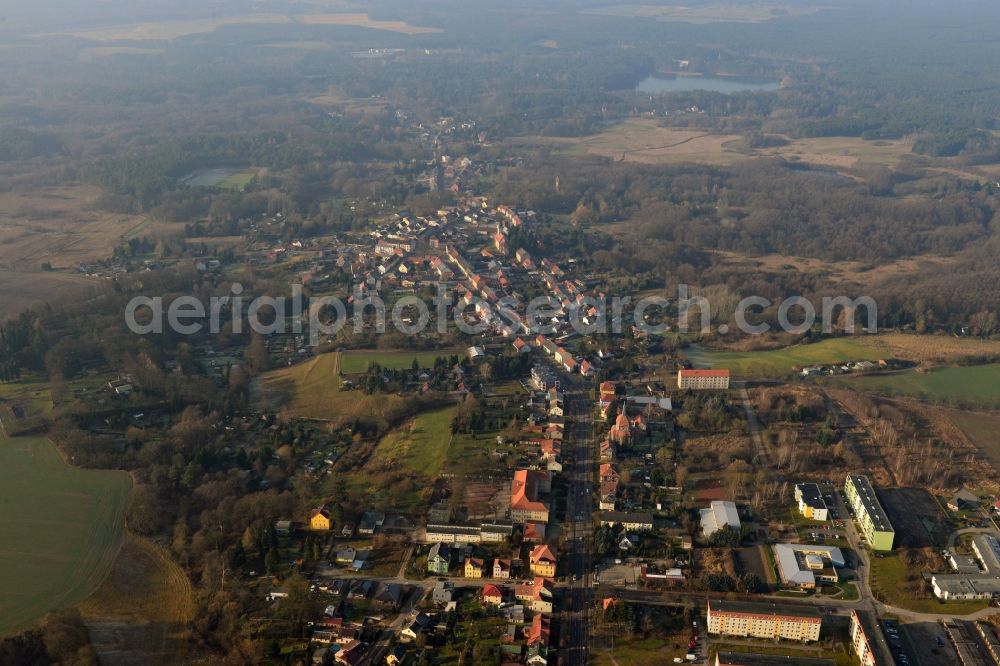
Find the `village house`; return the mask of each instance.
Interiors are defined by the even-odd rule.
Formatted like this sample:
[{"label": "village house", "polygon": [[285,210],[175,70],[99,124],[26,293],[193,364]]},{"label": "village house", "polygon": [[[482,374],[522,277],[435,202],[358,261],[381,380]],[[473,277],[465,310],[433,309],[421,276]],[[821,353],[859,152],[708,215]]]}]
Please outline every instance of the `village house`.
[{"label": "village house", "polygon": [[454,585],[449,581],[437,581],[432,592],[432,599],[435,604],[446,605],[454,600]]},{"label": "village house", "polygon": [[533,548],[529,556],[530,570],[533,575],[545,578],[554,578],[556,574],[556,558],[549,545],[538,545]]},{"label": "village house", "polygon": [[492,584],[487,584],[482,589],[481,594],[484,604],[488,605],[499,606],[503,601],[503,593],[500,587]]},{"label": "village house", "polygon": [[465,561],[463,572],[464,577],[478,579],[484,576],[485,565],[483,560],[479,558],[473,558],[469,557]]},{"label": "village house", "polygon": [[310,529],[316,531],[327,531],[331,529],[333,523],[332,516],[332,511],[329,505],[325,504],[311,511],[309,522]]},{"label": "village house", "polygon": [[443,543],[439,542],[434,544],[428,552],[427,563],[427,571],[433,574],[446,575],[450,568],[452,555],[450,547]]},{"label": "village house", "polygon": [[433,618],[425,613],[417,613],[412,622],[400,632],[400,641],[405,643],[415,641],[418,637],[426,632],[429,628],[433,626]]},{"label": "village house", "polygon": [[551,583],[545,579],[537,576],[531,583],[517,585],[515,588],[515,598],[532,611],[538,613],[552,613],[553,604],[552,606],[553,593]]},{"label": "village house", "polygon": [[511,560],[507,559],[496,558],[493,562],[492,575],[494,579],[506,580],[510,578],[511,570]]}]

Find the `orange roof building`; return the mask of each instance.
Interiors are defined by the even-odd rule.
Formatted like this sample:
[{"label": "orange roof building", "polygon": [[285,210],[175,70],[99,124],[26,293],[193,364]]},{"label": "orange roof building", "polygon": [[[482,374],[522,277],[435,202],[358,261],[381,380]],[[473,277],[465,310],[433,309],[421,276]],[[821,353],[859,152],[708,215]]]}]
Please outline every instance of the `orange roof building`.
[{"label": "orange roof building", "polygon": [[522,469],[515,472],[511,485],[510,500],[511,520],[522,523],[530,521],[548,523],[549,511],[547,504],[539,499],[540,494],[549,488],[549,473],[537,470],[526,470]]}]

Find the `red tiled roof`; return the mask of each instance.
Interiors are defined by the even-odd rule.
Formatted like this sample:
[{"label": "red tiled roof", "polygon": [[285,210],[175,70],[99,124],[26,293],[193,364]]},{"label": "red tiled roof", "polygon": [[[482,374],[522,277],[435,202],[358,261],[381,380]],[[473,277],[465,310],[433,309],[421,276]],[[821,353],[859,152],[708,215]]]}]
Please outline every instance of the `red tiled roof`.
[{"label": "red tiled roof", "polygon": [[484,599],[489,598],[502,598],[502,593],[500,589],[496,586],[492,584],[486,584],[482,589],[482,596]]},{"label": "red tiled roof", "polygon": [[529,559],[532,564],[539,562],[555,562],[556,558],[550,547],[547,545],[542,544],[535,547],[530,554]]},{"label": "red tiled roof", "polygon": [[533,470],[516,470],[511,485],[511,507],[518,509],[537,511],[547,510],[545,504],[537,500],[539,475],[541,473]]}]

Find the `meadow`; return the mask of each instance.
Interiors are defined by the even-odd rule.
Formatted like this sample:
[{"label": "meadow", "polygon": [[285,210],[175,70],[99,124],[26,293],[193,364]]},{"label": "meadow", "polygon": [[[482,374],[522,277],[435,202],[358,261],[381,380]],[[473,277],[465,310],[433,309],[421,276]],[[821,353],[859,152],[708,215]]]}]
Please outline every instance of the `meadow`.
[{"label": "meadow", "polygon": [[996,470],[1000,470],[1000,438],[996,437],[1000,430],[1000,415],[996,414],[954,410],[942,410],[946,415],[971,441],[990,461]]},{"label": "meadow", "polygon": [[[36,375],[26,374],[17,382],[0,383],[0,435],[6,434],[14,434],[23,428],[38,423],[37,417],[48,418],[51,414],[53,405],[49,382]],[[16,406],[18,414],[13,411]]]},{"label": "meadow", "polygon": [[427,476],[431,481],[440,475],[447,457],[452,436],[451,423],[457,408],[452,406],[441,409],[422,413],[411,421],[392,431],[379,442],[373,454],[372,462],[379,464],[397,464]]},{"label": "meadow", "polygon": [[925,335],[890,332],[871,337],[860,338],[863,343],[882,350],[884,354],[891,357],[919,362],[929,361],[934,362],[954,362],[962,358],[1000,356],[1000,340],[984,340],[973,337],[957,337],[950,335]]},{"label": "meadow", "polygon": [[832,338],[813,343],[796,345],[776,350],[760,351],[717,351],[690,347],[684,350],[684,355],[697,367],[726,368],[736,377],[770,378],[787,376],[804,366],[830,364],[839,362],[863,360],[877,360],[881,353],[856,338]]},{"label": "meadow", "polygon": [[287,416],[327,421],[336,427],[354,420],[371,418],[388,423],[395,422],[406,415],[411,409],[406,399],[396,395],[367,395],[358,390],[343,390],[343,379],[340,375],[341,356],[338,352],[319,355],[304,363],[271,371],[258,378],[254,387],[255,396],[269,408],[279,410]]},{"label": "meadow", "polygon": [[221,167],[217,168],[199,170],[180,179],[182,183],[191,186],[216,188],[226,190],[242,190],[251,182],[258,172],[256,168],[234,169]]},{"label": "meadow", "polygon": [[125,509],[131,481],[126,473],[114,471],[83,470],[68,466],[48,439],[40,437],[0,438],[0,523],[4,536],[0,546],[0,635],[4,635],[52,610],[78,604],[98,588],[111,568],[122,545],[125,525]]},{"label": "meadow", "polygon": [[871,393],[907,397],[955,406],[965,406],[983,408],[1000,408],[1000,364],[964,366],[932,369],[924,372],[910,371],[891,374],[862,376],[845,379],[853,388]]}]

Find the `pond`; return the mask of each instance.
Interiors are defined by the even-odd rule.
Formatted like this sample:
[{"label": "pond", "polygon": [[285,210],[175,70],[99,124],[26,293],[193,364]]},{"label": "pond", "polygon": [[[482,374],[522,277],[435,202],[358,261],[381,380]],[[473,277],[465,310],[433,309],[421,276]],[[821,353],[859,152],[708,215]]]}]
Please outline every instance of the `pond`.
[{"label": "pond", "polygon": [[658,94],[676,92],[686,92],[698,90],[723,93],[727,94],[748,91],[777,91],[780,87],[780,83],[775,81],[757,83],[726,77],[698,76],[678,76],[674,77],[650,76],[641,81],[636,89],[639,93]]}]

